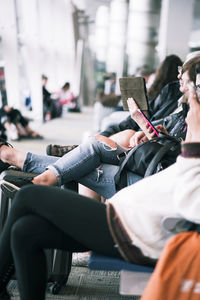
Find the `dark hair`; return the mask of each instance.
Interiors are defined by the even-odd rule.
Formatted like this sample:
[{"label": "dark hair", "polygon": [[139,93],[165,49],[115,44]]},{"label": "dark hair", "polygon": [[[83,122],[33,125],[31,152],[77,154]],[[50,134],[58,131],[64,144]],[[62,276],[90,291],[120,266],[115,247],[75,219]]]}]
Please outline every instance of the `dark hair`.
[{"label": "dark hair", "polygon": [[44,80],[48,80],[48,77],[46,75],[42,74],[42,79]]},{"label": "dark hair", "polygon": [[70,87],[70,83],[68,82],[67,82],[63,85],[62,89],[65,89]]},{"label": "dark hair", "polygon": [[189,80],[194,82],[195,85],[196,81],[196,66],[199,62],[200,64],[200,56],[196,56],[198,57],[195,57],[184,63],[182,69],[182,73],[186,72],[187,71],[188,71],[189,79]]},{"label": "dark hair", "polygon": [[177,80],[178,72],[178,66],[182,66],[183,63],[181,59],[176,55],[168,55],[164,60],[159,66],[156,71],[155,78],[147,93],[150,99],[153,100],[158,96],[164,86],[169,83],[173,81]]}]

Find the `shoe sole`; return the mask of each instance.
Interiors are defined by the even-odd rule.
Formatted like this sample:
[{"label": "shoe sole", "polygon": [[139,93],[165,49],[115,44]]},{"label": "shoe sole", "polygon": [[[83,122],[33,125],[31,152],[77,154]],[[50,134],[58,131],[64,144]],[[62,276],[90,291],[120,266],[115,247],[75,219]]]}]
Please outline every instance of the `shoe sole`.
[{"label": "shoe sole", "polygon": [[47,146],[46,149],[46,154],[50,156],[51,156],[51,144]]}]

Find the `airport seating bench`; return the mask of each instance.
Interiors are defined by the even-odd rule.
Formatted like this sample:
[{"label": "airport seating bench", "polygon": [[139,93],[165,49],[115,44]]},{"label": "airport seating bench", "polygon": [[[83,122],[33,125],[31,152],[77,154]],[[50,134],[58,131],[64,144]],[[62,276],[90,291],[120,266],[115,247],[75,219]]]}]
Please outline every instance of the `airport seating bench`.
[{"label": "airport seating bench", "polygon": [[[126,262],[122,259],[112,258],[97,254],[99,253],[92,252],[89,261],[88,265],[90,269],[95,270],[105,270],[120,271],[120,280],[119,293],[122,295],[140,295],[142,294],[147,283],[154,269],[153,267],[142,266]],[[179,232],[191,230],[192,226],[194,226],[192,222],[186,220],[180,217],[169,217],[171,216],[162,219],[162,227],[166,230],[170,231],[172,230],[177,233]],[[194,227],[194,230],[197,230],[196,227]]]},{"label": "airport seating bench", "polygon": [[97,253],[92,252],[89,259],[88,266],[91,270],[97,270],[120,271],[120,280],[119,293],[122,295],[140,295],[142,294],[147,283],[154,269],[153,267],[142,266],[126,262],[122,259],[113,258],[101,255]]}]

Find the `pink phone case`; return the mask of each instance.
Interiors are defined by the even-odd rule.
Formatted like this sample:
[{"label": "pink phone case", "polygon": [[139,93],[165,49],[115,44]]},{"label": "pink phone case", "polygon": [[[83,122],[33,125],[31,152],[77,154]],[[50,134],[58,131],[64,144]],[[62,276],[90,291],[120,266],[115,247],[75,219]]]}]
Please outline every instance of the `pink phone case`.
[{"label": "pink phone case", "polygon": [[146,117],[139,108],[138,111],[141,116],[142,116],[145,121],[145,123],[149,124],[149,125],[153,131],[156,135],[158,137],[159,137],[159,133],[158,132],[155,128]]}]

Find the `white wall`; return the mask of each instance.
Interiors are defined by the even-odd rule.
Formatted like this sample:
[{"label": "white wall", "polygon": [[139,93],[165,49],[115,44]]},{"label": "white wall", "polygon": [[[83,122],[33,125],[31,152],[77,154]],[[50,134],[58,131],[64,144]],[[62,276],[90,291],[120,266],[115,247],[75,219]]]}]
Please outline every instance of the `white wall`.
[{"label": "white wall", "polygon": [[57,1],[53,0],[8,0],[1,0],[0,5],[0,34],[2,38],[3,48],[3,56],[5,63],[6,84],[9,104],[14,104],[19,107],[23,104],[24,90],[30,90],[33,109],[32,118],[42,121],[42,99],[41,74],[46,74],[49,78],[48,85],[49,91],[54,91],[58,89],[67,81],[71,81],[72,89],[76,87],[75,61],[74,44],[74,34],[72,18],[72,5],[70,0],[61,0]]},{"label": "white wall", "polygon": [[176,54],[180,56],[184,60],[186,55],[189,50],[189,46],[190,36],[192,29],[192,24],[194,13],[193,8],[194,10],[194,0],[175,0],[177,1],[171,0],[162,0],[161,15],[161,19],[159,34],[159,40],[158,49],[160,60],[164,59],[166,55],[172,54]]}]

